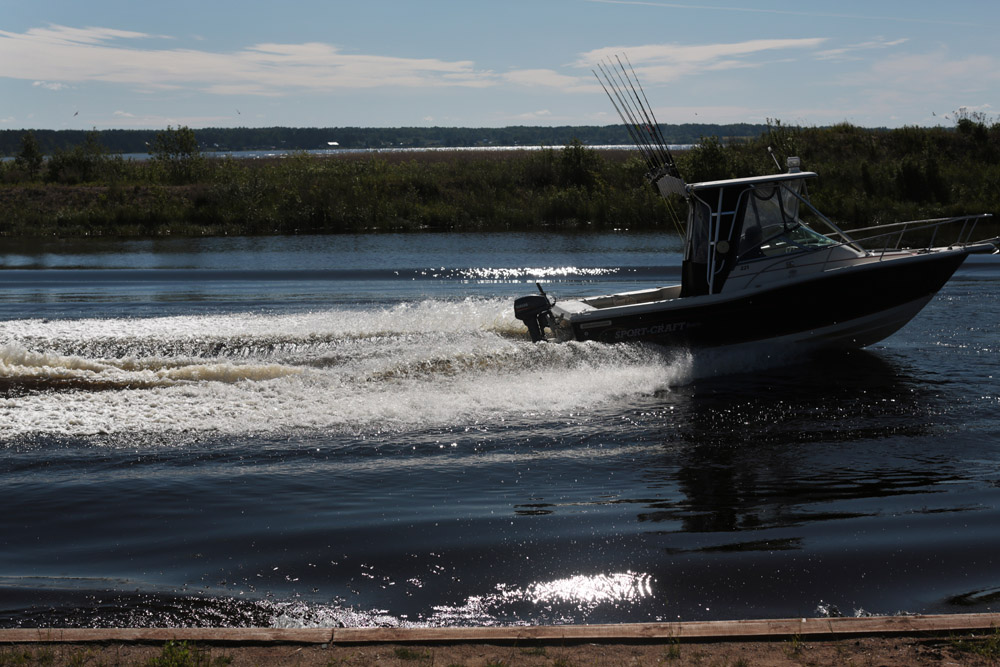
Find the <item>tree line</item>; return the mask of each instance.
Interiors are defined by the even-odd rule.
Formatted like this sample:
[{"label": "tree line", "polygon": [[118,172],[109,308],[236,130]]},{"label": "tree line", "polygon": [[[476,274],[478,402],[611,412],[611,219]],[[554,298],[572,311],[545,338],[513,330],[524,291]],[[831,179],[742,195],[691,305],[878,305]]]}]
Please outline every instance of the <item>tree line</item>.
[{"label": "tree line", "polygon": [[[378,128],[345,127],[337,128],[208,128],[192,130],[201,151],[283,150],[313,150],[330,148],[333,141],[339,148],[372,149],[397,147],[562,146],[578,140],[585,145],[619,145],[631,143],[627,130],[621,124],[605,126],[570,126],[552,127],[518,126],[494,128],[424,127]],[[44,155],[71,150],[92,137],[111,153],[147,153],[160,130],[52,130],[36,129],[31,132]],[[716,136],[726,140],[749,139],[766,130],[766,125],[741,123],[728,125],[702,124],[661,125],[666,141],[675,144],[693,144],[705,136]],[[20,151],[22,138],[27,130],[0,130],[0,156],[14,156]]]}]

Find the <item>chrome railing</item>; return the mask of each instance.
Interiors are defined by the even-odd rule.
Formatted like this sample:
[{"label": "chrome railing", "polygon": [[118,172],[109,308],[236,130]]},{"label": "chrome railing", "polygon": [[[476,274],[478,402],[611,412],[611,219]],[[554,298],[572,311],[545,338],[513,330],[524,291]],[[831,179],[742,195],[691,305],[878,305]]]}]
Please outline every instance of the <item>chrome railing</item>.
[{"label": "chrome railing", "polygon": [[[962,247],[971,243],[978,223],[982,220],[992,218],[991,214],[972,215],[892,223],[850,230],[848,232],[855,243],[870,253],[882,256],[887,252],[906,250],[928,250],[934,247]],[[947,228],[952,235],[939,240],[939,234]],[[876,231],[881,233],[867,235],[858,235]]]},{"label": "chrome railing", "polygon": [[[827,235],[840,237],[843,241],[820,249],[808,250],[790,255],[762,258],[751,263],[755,270],[745,277],[750,285],[772,271],[786,271],[790,268],[825,271],[831,263],[853,263],[856,259],[834,254],[839,248],[847,247],[866,253],[867,257],[877,257],[880,262],[889,252],[926,252],[935,247],[962,247],[976,243],[991,243],[996,247],[1000,242],[998,238],[972,240],[977,224],[982,220],[992,218],[991,214],[973,215],[893,223],[849,230]],[[957,230],[951,238],[936,246],[940,231],[949,227]],[[857,237],[858,232],[864,233],[877,230],[881,233]],[[912,244],[915,238],[922,241],[918,244]],[[902,245],[907,238],[910,245]],[[807,256],[812,259],[803,261]]]}]

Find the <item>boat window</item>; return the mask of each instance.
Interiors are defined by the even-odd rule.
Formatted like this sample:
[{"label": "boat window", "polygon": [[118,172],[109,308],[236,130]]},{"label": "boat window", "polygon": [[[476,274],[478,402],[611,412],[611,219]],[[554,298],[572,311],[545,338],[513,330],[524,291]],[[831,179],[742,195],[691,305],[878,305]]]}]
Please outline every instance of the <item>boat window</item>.
[{"label": "boat window", "polygon": [[739,246],[739,256],[743,256],[759,247],[762,242],[783,232],[788,221],[782,199],[778,194],[779,188],[771,184],[770,186],[751,188],[744,193],[747,198]]},{"label": "boat window", "polygon": [[793,220],[799,220],[799,207],[800,201],[799,196],[804,183],[801,181],[794,181],[789,183],[784,184],[780,189],[782,197],[782,206],[788,219]]},{"label": "boat window", "polygon": [[693,207],[691,224],[688,224],[685,259],[704,264],[708,261],[709,228],[712,217],[712,210],[707,204],[699,200],[695,200]]},{"label": "boat window", "polygon": [[807,249],[823,247],[831,245],[838,245],[838,242],[815,231],[803,224],[799,224],[784,234],[789,240],[799,246]]},{"label": "boat window", "polygon": [[795,181],[781,186],[774,184],[751,188],[745,193],[748,199],[745,209],[739,246],[739,258],[744,259],[781,254],[819,247],[838,243],[806,227],[798,218],[800,200],[796,196],[802,183]]}]

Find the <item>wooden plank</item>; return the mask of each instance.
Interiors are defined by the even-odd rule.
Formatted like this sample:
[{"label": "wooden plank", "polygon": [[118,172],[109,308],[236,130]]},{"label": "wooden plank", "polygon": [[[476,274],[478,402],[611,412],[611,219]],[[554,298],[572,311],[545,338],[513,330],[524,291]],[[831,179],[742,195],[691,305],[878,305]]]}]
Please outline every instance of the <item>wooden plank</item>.
[{"label": "wooden plank", "polygon": [[122,628],[100,629],[68,628],[0,629],[0,643],[160,642],[179,641],[241,643],[304,643],[308,644],[545,641],[589,641],[754,639],[794,636],[816,638],[850,635],[871,635],[983,630],[1000,628],[1000,613],[981,613],[850,618],[755,619],[751,620],[624,624],[544,626],[366,628]]},{"label": "wooden plank", "polygon": [[74,643],[97,642],[155,642],[178,641],[252,643],[306,643],[315,644],[330,643],[333,631],[329,628],[302,628],[294,629],[272,628],[40,628],[36,629],[0,629],[0,643]]},{"label": "wooden plank", "polygon": [[1000,627],[1000,614],[929,615],[855,618],[811,618],[603,625],[534,626],[511,626],[478,628],[339,628],[334,630],[333,643],[485,641],[548,640],[626,640],[758,638],[793,636],[809,637],[839,635],[908,633],[987,629]]}]

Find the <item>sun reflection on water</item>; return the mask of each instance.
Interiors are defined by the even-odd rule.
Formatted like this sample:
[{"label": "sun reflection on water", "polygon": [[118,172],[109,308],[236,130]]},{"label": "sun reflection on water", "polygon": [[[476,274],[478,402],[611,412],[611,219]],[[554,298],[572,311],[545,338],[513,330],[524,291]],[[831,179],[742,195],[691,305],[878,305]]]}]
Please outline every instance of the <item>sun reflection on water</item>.
[{"label": "sun reflection on water", "polygon": [[[536,582],[524,587],[497,584],[495,593],[470,597],[460,606],[435,606],[434,613],[427,621],[432,625],[479,625],[520,624],[519,618],[544,618],[549,622],[578,622],[580,614],[586,615],[604,605],[633,604],[653,595],[653,579],[649,574],[628,571],[617,573],[573,576],[547,581]],[[518,612],[527,604],[537,608],[527,616]]]},{"label": "sun reflection on water", "polygon": [[504,596],[529,601],[536,604],[566,603],[584,605],[596,605],[605,603],[634,602],[652,594],[651,576],[629,572],[619,573],[591,575],[580,575],[544,582],[536,582],[524,589],[499,587]]}]

